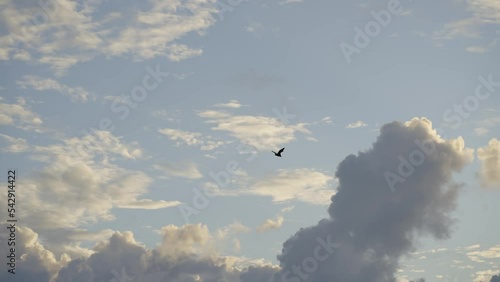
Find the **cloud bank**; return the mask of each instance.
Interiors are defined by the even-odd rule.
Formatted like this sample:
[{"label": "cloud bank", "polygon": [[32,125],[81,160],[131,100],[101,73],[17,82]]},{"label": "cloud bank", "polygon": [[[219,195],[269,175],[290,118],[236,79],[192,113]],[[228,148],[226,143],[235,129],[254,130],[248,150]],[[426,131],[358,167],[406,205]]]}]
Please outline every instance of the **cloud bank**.
[{"label": "cloud bank", "polygon": [[[151,250],[136,241],[132,232],[114,232],[110,230],[94,233],[83,230],[71,232],[67,229],[58,230],[66,232],[54,239],[73,240],[89,237],[101,241],[90,250],[78,249],[69,253],[70,247],[59,251],[52,241],[42,243],[34,229],[22,226],[18,227],[18,235],[19,275],[7,277],[19,281],[61,282],[86,281],[133,281],[154,282],[165,281],[180,282],[191,281],[265,282],[380,281],[395,281],[401,257],[415,250],[415,244],[421,236],[426,235],[438,239],[449,238],[454,220],[451,214],[455,208],[460,186],[452,181],[453,173],[460,172],[473,158],[473,150],[466,148],[462,138],[445,140],[438,136],[430,121],[424,118],[416,118],[406,123],[394,122],[383,126],[377,139],[371,149],[346,157],[339,165],[335,174],[340,184],[335,195],[330,194],[329,218],[321,220],[317,225],[301,229],[283,244],[282,252],[278,257],[281,266],[220,254],[220,240],[229,241],[236,234],[249,231],[239,222],[212,234],[205,225],[165,226],[159,231],[162,241]],[[45,153],[46,161],[58,160],[59,167],[53,165],[43,172],[48,175],[29,185],[46,185],[54,196],[66,195],[70,201],[77,196],[65,193],[64,189],[86,175],[87,189],[102,189],[89,178],[95,164],[84,164],[106,147],[115,154],[127,158],[141,157],[141,150],[129,144],[123,144],[109,134],[98,133],[81,141],[69,138],[64,146],[41,147],[37,150]],[[30,209],[41,222],[62,222],[67,226],[77,226],[78,222],[110,217],[109,209],[112,205],[123,206],[128,204],[119,197],[110,202],[110,207],[96,206],[91,214],[59,210],[59,218],[51,220],[51,213],[36,212],[37,204]],[[423,142],[433,149],[392,192],[384,175],[388,171],[395,171],[401,164],[401,157],[406,158],[420,148],[416,141]],[[147,184],[148,179],[136,174],[139,179],[119,187],[137,187],[124,191],[126,198],[139,196],[142,191],[139,187]],[[101,164],[100,180],[126,179],[114,168]],[[75,157],[68,149],[77,146],[88,146],[97,141],[101,145],[92,147],[92,154]],[[279,219],[263,224],[262,229],[273,228],[282,224]],[[56,179],[48,173],[63,168],[61,179]],[[111,184],[105,190],[116,196],[115,185]],[[7,249],[1,248],[0,256],[6,256]],[[6,279],[7,272],[2,272],[0,280]],[[7,229],[3,224],[0,232],[5,233]],[[66,165],[74,161],[71,171]]]}]

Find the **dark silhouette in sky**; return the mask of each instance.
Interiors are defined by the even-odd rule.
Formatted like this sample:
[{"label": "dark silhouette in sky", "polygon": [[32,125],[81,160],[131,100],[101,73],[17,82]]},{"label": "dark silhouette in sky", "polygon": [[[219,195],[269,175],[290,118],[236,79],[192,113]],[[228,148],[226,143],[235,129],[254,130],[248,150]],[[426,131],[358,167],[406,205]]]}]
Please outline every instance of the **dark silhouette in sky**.
[{"label": "dark silhouette in sky", "polygon": [[278,153],[277,153],[273,151],[272,152],[276,155],[274,156],[281,157],[281,153],[283,152],[285,148],[283,148],[279,150]]}]

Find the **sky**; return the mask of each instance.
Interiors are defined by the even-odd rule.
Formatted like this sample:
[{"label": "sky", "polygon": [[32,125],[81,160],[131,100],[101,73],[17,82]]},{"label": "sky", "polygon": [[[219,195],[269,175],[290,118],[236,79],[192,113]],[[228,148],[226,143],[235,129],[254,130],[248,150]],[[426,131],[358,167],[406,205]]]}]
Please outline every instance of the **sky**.
[{"label": "sky", "polygon": [[[94,0],[0,0],[0,165],[4,188],[0,194],[0,281],[85,282],[303,282],[350,281],[354,282],[467,281],[500,282],[500,226],[498,222],[500,191],[500,2],[493,0],[389,1],[275,0],[156,0],[134,1]],[[272,154],[283,147],[282,158]]]}]

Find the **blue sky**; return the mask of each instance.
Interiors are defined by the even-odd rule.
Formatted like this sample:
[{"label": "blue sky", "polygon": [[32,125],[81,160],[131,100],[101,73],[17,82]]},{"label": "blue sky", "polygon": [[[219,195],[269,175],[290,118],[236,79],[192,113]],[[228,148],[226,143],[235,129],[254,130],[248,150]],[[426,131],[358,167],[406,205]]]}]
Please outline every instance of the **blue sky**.
[{"label": "blue sky", "polygon": [[[456,184],[458,191],[428,202],[411,217],[423,220],[410,224],[411,249],[404,247],[398,255],[390,256],[398,264],[382,271],[398,281],[486,281],[499,272],[500,244],[495,216],[499,214],[500,159],[500,70],[498,66],[500,6],[495,0],[399,1],[344,1],[280,0],[274,1],[156,0],[120,3],[107,0],[34,2],[1,0],[0,63],[3,70],[0,80],[1,171],[17,170],[18,272],[14,277],[3,266],[0,276],[19,281],[33,275],[51,281],[78,281],[89,274],[85,281],[108,281],[123,268],[138,280],[142,273],[129,264],[118,263],[110,243],[114,240],[150,255],[156,251],[166,256],[166,264],[175,264],[181,255],[189,255],[199,262],[224,260],[226,281],[247,281],[239,273],[250,273],[247,267],[251,264],[264,273],[284,273],[288,264],[301,259],[290,245],[307,246],[301,228],[320,228],[322,219],[344,218],[347,208],[328,214],[329,208],[335,210],[331,197],[339,192],[339,183],[349,183],[349,174],[367,182],[365,193],[348,205],[356,206],[369,196],[369,189],[386,189],[382,202],[398,195],[410,205],[417,200],[370,179],[359,166],[348,172],[336,171],[340,164],[348,165],[348,155],[356,155],[375,171],[383,167],[398,169],[399,155],[407,159],[413,151],[405,145],[406,136],[427,136],[441,149],[399,185],[409,190],[427,185],[443,191]],[[170,277],[170,281],[213,281],[215,273],[189,270],[189,276]],[[310,281],[358,276],[343,276],[337,273],[324,274],[321,269],[339,265],[329,259]],[[98,254],[110,258],[100,271],[95,269],[92,261]],[[81,256],[91,274],[78,273],[73,268]],[[443,173],[436,183],[431,181],[434,161]],[[286,147],[281,159],[270,152]],[[7,252],[5,240],[1,239],[2,256]],[[7,203],[7,193],[1,193],[2,207]],[[1,212],[2,224],[7,221],[7,213]],[[339,234],[338,227],[332,227],[332,234]],[[373,281],[388,281],[374,275]],[[386,229],[399,229],[388,223]],[[354,191],[353,184],[342,184]],[[434,227],[441,222],[445,230]]]}]

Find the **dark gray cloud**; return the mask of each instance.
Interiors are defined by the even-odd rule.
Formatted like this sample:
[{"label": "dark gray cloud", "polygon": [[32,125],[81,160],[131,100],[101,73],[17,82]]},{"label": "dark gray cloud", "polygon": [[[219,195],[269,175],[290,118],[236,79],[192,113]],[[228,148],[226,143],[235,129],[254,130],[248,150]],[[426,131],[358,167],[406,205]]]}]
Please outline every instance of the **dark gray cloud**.
[{"label": "dark gray cloud", "polygon": [[[0,225],[1,234],[6,236],[2,236],[0,248],[0,256],[2,259],[2,265],[0,275],[0,281],[34,281],[47,282],[51,280],[59,268],[70,260],[67,256],[63,256],[56,258],[53,253],[43,247],[38,240],[38,235],[29,228],[16,225],[12,231],[15,236],[10,236],[11,233],[9,229],[10,224],[4,223]],[[15,274],[9,273],[10,268]],[[5,263],[13,263],[11,266]],[[7,240],[13,238],[9,241]]]},{"label": "dark gray cloud", "polygon": [[107,241],[94,248],[96,252],[87,259],[75,260],[71,262],[59,272],[56,282],[99,281],[109,282],[113,279],[129,281],[154,282],[172,281],[179,282],[212,281],[231,281],[254,282],[268,280],[278,270],[268,266],[255,266],[241,271],[234,267],[228,257],[218,256],[213,253],[205,253],[212,239],[205,226],[199,225],[187,225],[183,227],[170,226],[162,228],[163,242],[157,248],[149,250],[136,243],[131,232],[116,233]]},{"label": "dark gray cloud", "polygon": [[[472,150],[466,149],[461,138],[454,140],[442,140],[435,132],[427,119],[414,119],[408,123],[394,122],[382,127],[378,138],[371,149],[347,157],[339,164],[336,175],[339,180],[338,192],[333,196],[329,210],[330,218],[321,221],[315,226],[301,229],[292,237],[284,243],[282,253],[278,257],[282,270],[274,277],[278,281],[290,282],[309,281],[349,281],[353,282],[372,281],[395,281],[395,274],[399,266],[400,257],[414,250],[414,243],[421,235],[430,235],[438,240],[450,237],[450,228],[454,221],[450,214],[455,209],[459,186],[452,182],[452,173],[460,171],[472,158]],[[392,192],[386,177],[388,171],[400,177]],[[412,159],[413,169],[407,167],[398,172],[402,159]],[[417,139],[427,144],[427,155],[416,143]],[[421,161],[418,156],[424,157]]]},{"label": "dark gray cloud", "polygon": [[[248,267],[242,267],[243,263],[239,264],[238,258],[219,255],[215,252],[212,244],[215,239],[208,231],[206,226],[198,224],[179,227],[171,225],[163,227],[161,231],[163,238],[162,243],[153,249],[148,249],[134,240],[133,232],[116,232],[108,239],[97,244],[93,249],[93,253],[89,256],[71,260],[68,256],[55,257],[53,253],[43,247],[34,231],[26,227],[18,227],[16,241],[16,275],[4,271],[0,272],[0,281],[22,282],[26,281],[49,282],[198,282],[218,282],[222,281],[233,282],[257,282],[268,281],[278,271],[277,267],[253,263]],[[9,250],[1,246],[0,255],[5,258],[9,255]],[[2,230],[7,228],[3,223]]]},{"label": "dark gray cloud", "polygon": [[498,275],[496,275],[491,278],[490,282],[500,282],[500,274]]}]

